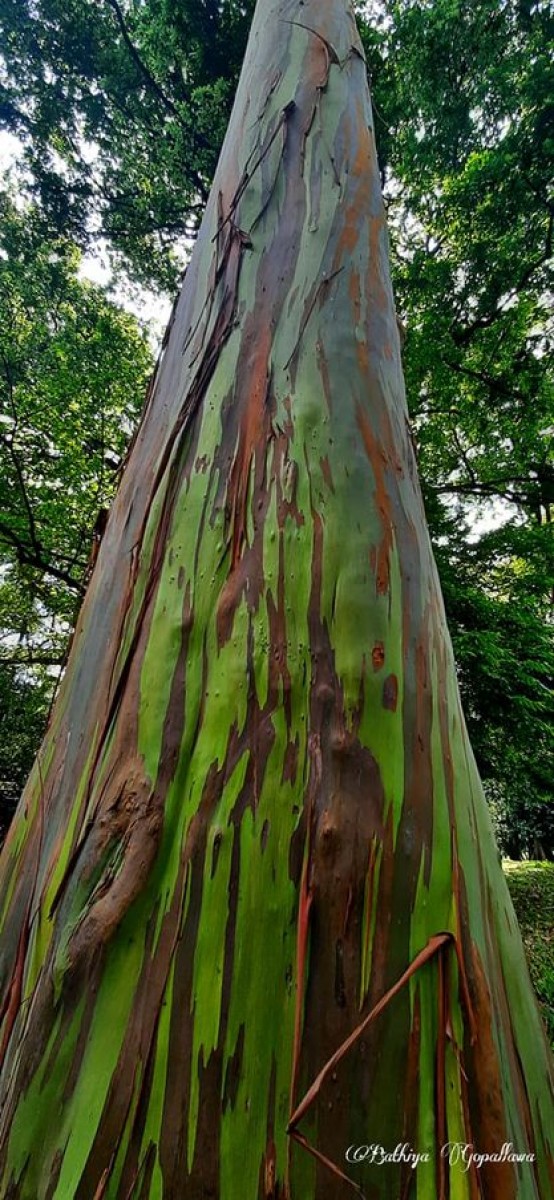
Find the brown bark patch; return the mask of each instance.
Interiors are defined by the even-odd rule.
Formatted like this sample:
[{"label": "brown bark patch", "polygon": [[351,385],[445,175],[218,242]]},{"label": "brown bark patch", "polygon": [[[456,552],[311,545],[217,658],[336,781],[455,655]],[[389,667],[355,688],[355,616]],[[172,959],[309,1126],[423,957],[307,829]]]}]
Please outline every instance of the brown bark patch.
[{"label": "brown bark patch", "polygon": [[392,712],[396,712],[398,700],[398,680],[396,674],[390,674],[385,680],[383,684],[382,702],[385,709]]},{"label": "brown bark patch", "polygon": [[[478,1133],[479,1141],[475,1148],[480,1153],[494,1153],[499,1151],[505,1142],[510,1142],[509,1130],[504,1105],[502,1080],[494,1031],[492,999],[479,952],[475,942],[471,941],[468,977],[472,1003],[477,1022],[477,1035],[475,1044],[465,1044],[466,1067],[470,1082],[469,1095],[473,1128]],[[516,1200],[518,1192],[516,1172],[513,1165],[507,1162],[483,1164],[480,1173],[484,1193],[488,1200]]]},{"label": "brown bark patch", "polygon": [[383,642],[376,642],[372,651],[372,659],[373,671],[378,672],[384,666],[385,660],[385,648]]},{"label": "brown bark patch", "polygon": [[357,421],[367,456],[373,472],[376,503],[381,525],[381,540],[377,548],[375,568],[377,594],[381,595],[389,592],[390,580],[390,566],[389,561],[393,543],[393,524],[391,512],[391,499],[385,478],[386,460],[383,449],[371,426],[368,416],[360,405],[357,405]]}]

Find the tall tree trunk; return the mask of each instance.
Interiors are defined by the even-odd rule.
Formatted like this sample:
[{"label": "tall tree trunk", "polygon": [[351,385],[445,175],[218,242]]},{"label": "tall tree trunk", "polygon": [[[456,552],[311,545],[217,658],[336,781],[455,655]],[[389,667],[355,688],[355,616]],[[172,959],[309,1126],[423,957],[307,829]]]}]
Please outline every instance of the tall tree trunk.
[{"label": "tall tree trunk", "polygon": [[[59,702],[4,850],[1,875],[2,979],[0,1178],[2,1196],[39,1200],[156,1200],[347,1200],[354,1181],[375,1198],[530,1200],[551,1197],[554,1117],[550,1060],[464,723],[410,442],[364,57],[347,0],[259,0],[232,119],[204,222],[87,594]],[[450,1141],[499,1155],[505,1142],[535,1161],[452,1165],[439,1152]],[[420,1162],[348,1163],[349,1146],[405,1144],[424,1156]]]}]

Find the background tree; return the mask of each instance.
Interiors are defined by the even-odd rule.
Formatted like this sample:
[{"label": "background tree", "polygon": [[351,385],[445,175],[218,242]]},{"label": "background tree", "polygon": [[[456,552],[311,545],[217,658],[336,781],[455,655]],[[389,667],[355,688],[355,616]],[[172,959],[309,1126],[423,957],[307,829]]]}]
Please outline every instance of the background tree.
[{"label": "background tree", "polygon": [[[554,29],[550,4],[482,3],[467,5],[441,0],[431,4],[387,3],[372,5],[372,26],[366,30],[366,45],[373,70],[375,111],[392,238],[394,283],[407,333],[403,361],[426,502],[472,739],[504,849],[518,858],[521,852],[553,854],[554,780],[551,695],[553,546],[551,522],[554,497],[551,298],[554,201],[552,194],[554,73],[551,51]],[[492,528],[475,532],[483,515]]]},{"label": "background tree", "polygon": [[66,656],[66,649],[116,485],[121,459],[140,410],[152,359],[145,335],[132,317],[118,309],[99,288],[78,276],[80,252],[66,239],[45,240],[41,218],[33,208],[17,209],[6,194],[1,198],[0,235],[0,678],[3,715],[0,738],[0,818],[4,831],[33,761],[42,733],[54,685]]},{"label": "background tree", "polygon": [[60,0],[1,0],[0,15],[6,62],[0,111],[5,127],[23,140],[30,189],[51,229],[64,231],[80,246],[93,246],[102,235],[115,257],[141,281],[175,288],[180,267],[175,246],[198,228],[229,115],[253,7],[252,1],[150,0],[147,5],[111,0],[92,6],[85,0],[74,0],[69,6]]},{"label": "background tree", "polygon": [[[24,671],[3,655],[0,664],[0,711],[2,715],[0,743],[0,836],[3,841],[29,775],[29,764],[33,762],[45,730],[46,720],[52,696],[53,681],[42,671],[35,668],[32,673]],[[4,586],[0,594],[4,598]]]}]

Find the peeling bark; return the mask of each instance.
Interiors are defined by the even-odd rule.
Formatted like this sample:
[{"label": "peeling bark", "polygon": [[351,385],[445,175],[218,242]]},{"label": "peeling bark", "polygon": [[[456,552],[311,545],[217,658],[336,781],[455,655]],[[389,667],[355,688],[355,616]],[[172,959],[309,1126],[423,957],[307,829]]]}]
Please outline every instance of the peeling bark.
[{"label": "peeling bark", "polygon": [[[201,231],[92,575],[57,708],[3,852],[0,877],[1,945],[0,1179],[2,1195],[19,1200],[197,1200],[345,1200],[354,1189],[378,1200],[547,1200],[552,1196],[554,1120],[552,1068],[460,707],[441,597],[427,533],[404,397],[399,344],[363,54],[347,0],[259,0],[232,119]],[[463,1171],[438,1156],[441,1144],[457,1141],[497,1154],[505,1141],[536,1160]],[[350,1144],[400,1144],[431,1154],[429,1163],[350,1167],[344,1157]]]}]

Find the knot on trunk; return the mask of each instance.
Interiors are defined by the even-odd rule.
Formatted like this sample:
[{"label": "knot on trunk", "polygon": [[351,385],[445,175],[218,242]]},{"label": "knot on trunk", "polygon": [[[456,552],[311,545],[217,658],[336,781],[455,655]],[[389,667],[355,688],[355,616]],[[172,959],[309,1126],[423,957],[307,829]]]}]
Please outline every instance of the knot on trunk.
[{"label": "knot on trunk", "polygon": [[[54,958],[54,979],[58,987],[92,960],[93,956],[107,945],[131,907],[146,885],[158,852],[163,826],[163,805],[145,776],[141,763],[131,767],[127,764],[108,779],[100,805],[101,810],[89,837],[84,839],[82,849],[75,862],[74,878],[69,883],[67,901],[60,909],[59,920],[63,933]],[[71,909],[78,910],[73,920]]]}]

